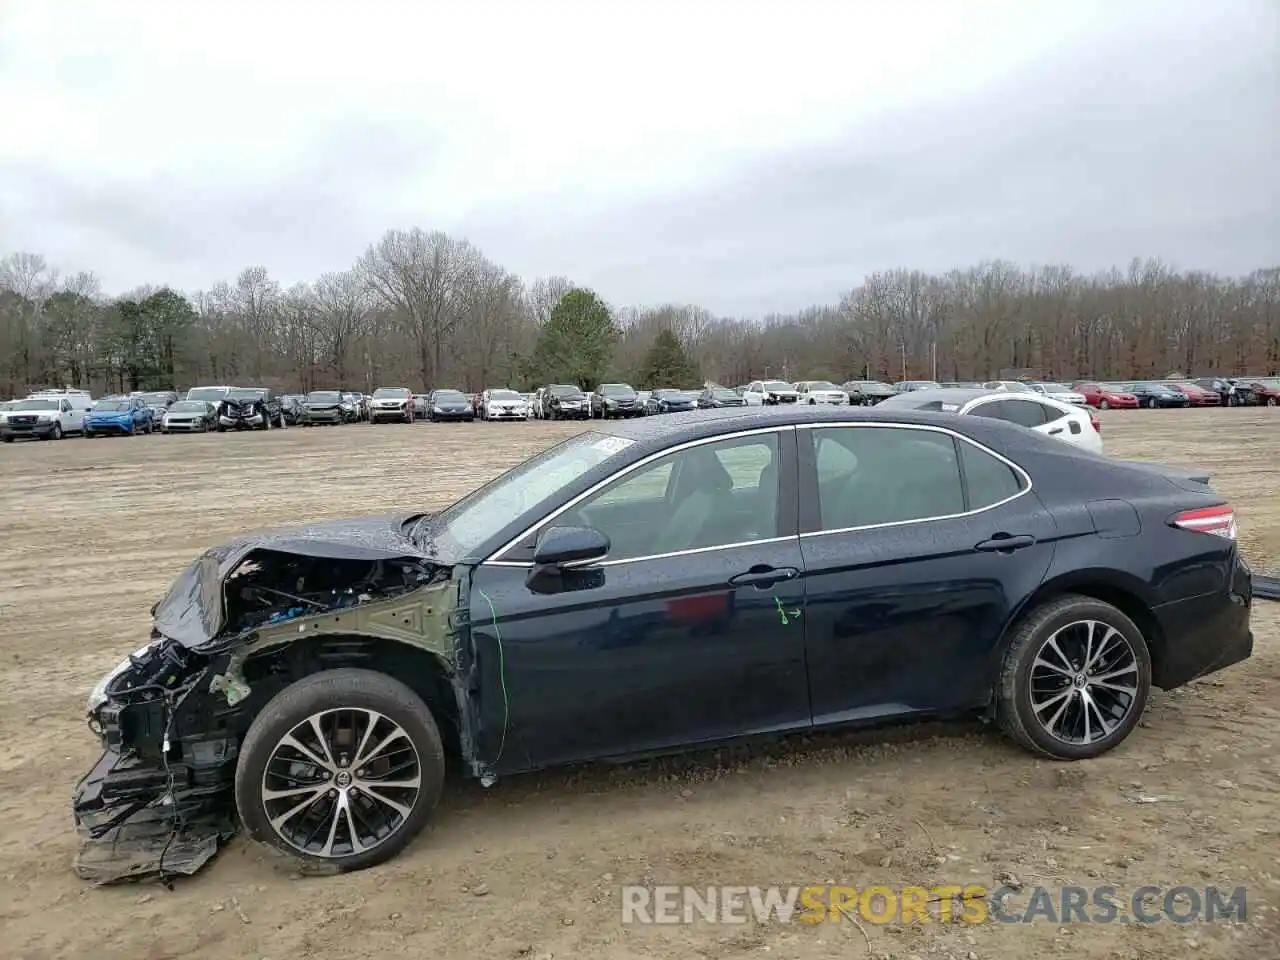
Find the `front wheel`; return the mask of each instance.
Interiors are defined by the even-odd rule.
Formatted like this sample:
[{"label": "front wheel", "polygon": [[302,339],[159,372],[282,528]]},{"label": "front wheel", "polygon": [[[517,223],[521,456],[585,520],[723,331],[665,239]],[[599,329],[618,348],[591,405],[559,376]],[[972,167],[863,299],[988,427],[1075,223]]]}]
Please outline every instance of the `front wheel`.
[{"label": "front wheel", "polygon": [[1155,398],[1151,398],[1147,401],[1147,405],[1149,409],[1156,409],[1158,406],[1158,402]]},{"label": "front wheel", "polygon": [[1107,400],[1104,399],[1099,402],[1099,409],[1105,410],[1110,408],[1110,406]]},{"label": "front wheel", "polygon": [[245,738],[235,776],[235,798],[240,817],[251,837],[295,856],[345,871],[362,869],[392,859],[422,830],[439,800],[445,773],[445,757],[437,724],[424,702],[399,680],[375,671],[344,668],[316,673],[282,690],[258,713]]},{"label": "front wheel", "polygon": [[51,432],[51,439],[55,441],[61,440],[63,437],[63,432],[59,423],[55,423]]},{"label": "front wheel", "polygon": [[997,688],[996,714],[1003,730],[1023,747],[1058,760],[1078,760],[1099,756],[1123,741],[1141,719],[1151,688],[1151,663],[1146,641],[1134,622],[1119,609],[1090,597],[1067,594],[1032,610],[1015,628],[1003,661]]},{"label": "front wheel", "polygon": [[1266,399],[1266,406],[1277,406],[1277,398],[1274,396],[1268,396]]}]

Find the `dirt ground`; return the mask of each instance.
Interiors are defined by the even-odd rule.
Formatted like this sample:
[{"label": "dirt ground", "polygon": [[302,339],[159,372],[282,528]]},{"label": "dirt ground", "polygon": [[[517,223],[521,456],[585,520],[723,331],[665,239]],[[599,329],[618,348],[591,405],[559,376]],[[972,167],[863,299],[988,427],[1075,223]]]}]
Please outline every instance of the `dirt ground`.
[{"label": "dirt ground", "polygon": [[[511,778],[489,789],[455,784],[432,826],[400,858],[381,868],[337,878],[298,877],[240,837],[202,873],[175,886],[91,888],[70,872],[74,841],[69,805],[72,788],[97,753],[81,712],[92,682],[147,637],[149,607],[185,563],[202,548],[256,526],[440,505],[577,427],[533,422],[513,425],[368,425],[229,436],[149,437],[15,444],[0,449],[0,873],[0,957],[241,960],[303,956],[481,958],[770,957],[1073,958],[1280,957],[1280,764],[1280,604],[1256,604],[1254,658],[1174,693],[1155,692],[1147,717],[1127,743],[1098,761],[1069,765],[1040,762],[975,724],[791,738],[781,744],[667,761]],[[623,926],[619,885],[626,883],[735,884],[997,884],[1010,873],[1027,885],[1248,887],[1246,924],[1004,924]],[[1255,569],[1280,564],[1280,416],[1270,410],[1114,412],[1104,416],[1104,436],[1111,454],[1210,467],[1216,487],[1238,506],[1242,542]],[[1136,792],[1173,796],[1145,805],[1128,798]]]}]

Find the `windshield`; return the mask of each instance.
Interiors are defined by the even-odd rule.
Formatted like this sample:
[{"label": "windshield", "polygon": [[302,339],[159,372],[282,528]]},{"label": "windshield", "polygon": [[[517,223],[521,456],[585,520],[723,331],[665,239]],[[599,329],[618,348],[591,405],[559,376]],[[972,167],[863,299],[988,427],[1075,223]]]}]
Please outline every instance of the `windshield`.
[{"label": "windshield", "polygon": [[149,405],[163,404],[167,404],[173,395],[168,392],[150,392],[141,394],[142,399]]},{"label": "windshield", "polygon": [[103,400],[96,403],[93,409],[97,411],[111,412],[126,411],[131,409],[131,402],[124,400]]},{"label": "windshield", "polygon": [[227,388],[219,387],[211,387],[207,388],[193,388],[188,391],[186,399],[191,400],[218,401],[222,400],[227,394]]},{"label": "windshield", "polygon": [[827,381],[813,381],[809,383],[808,388],[811,391],[836,391],[840,389],[832,383]]},{"label": "windshield", "polygon": [[307,401],[315,403],[336,403],[340,402],[341,398],[340,394],[335,391],[315,391],[307,394]]},{"label": "windshield", "polygon": [[266,393],[266,389],[254,388],[232,388],[227,392],[226,396],[231,399],[242,400],[259,400],[264,398]]},{"label": "windshield", "polygon": [[60,407],[60,402],[56,400],[26,400],[22,401],[14,401],[9,408],[24,411],[57,411]]},{"label": "windshield", "polygon": [[202,412],[206,409],[204,401],[177,401],[169,407],[169,412]]},{"label": "windshield", "polygon": [[1040,386],[1045,393],[1067,393],[1074,392],[1068,387],[1062,384],[1054,383],[1041,383]]},{"label": "windshield", "polygon": [[794,389],[792,385],[788,383],[780,381],[768,381],[763,384],[763,391],[791,391]]},{"label": "windshield", "polygon": [[711,391],[712,396],[718,399],[739,399],[739,395],[733,390],[726,388],[716,388]]},{"label": "windshield", "polygon": [[1007,392],[1016,392],[1029,393],[1034,392],[1030,386],[1025,383],[1017,381],[1002,381],[1003,386]]},{"label": "windshield", "polygon": [[453,561],[469,556],[505,527],[558,493],[563,487],[612,456],[632,445],[635,441],[596,432],[587,432],[569,439],[520,464],[462,499],[441,513],[422,522],[413,535],[414,541],[437,558]]},{"label": "windshield", "polygon": [[621,395],[630,395],[636,392],[633,388],[625,384],[602,384],[598,391],[602,396]]},{"label": "windshield", "polygon": [[553,396],[560,397],[577,395],[582,392],[578,387],[569,385],[553,385],[549,387],[548,392]]},{"label": "windshield", "polygon": [[1120,393],[1128,392],[1124,386],[1114,383],[1099,383],[1097,385],[1100,390],[1105,392]]},{"label": "windshield", "polygon": [[1251,383],[1261,385],[1265,387],[1272,388],[1280,387],[1280,378],[1271,377],[1269,378],[1262,378],[1251,381]]},{"label": "windshield", "polygon": [[490,390],[490,398],[497,400],[517,400],[521,399],[520,394],[512,390],[500,389]]},{"label": "windshield", "polygon": [[373,399],[405,399],[411,396],[410,391],[406,388],[377,388],[372,395]]},{"label": "windshield", "polygon": [[466,400],[466,396],[459,391],[453,390],[439,390],[433,395],[437,401],[448,401],[453,402]]},{"label": "windshield", "polygon": [[851,387],[859,389],[865,389],[869,388],[873,389],[892,390],[892,387],[885,383],[877,381],[855,381],[845,385]]}]

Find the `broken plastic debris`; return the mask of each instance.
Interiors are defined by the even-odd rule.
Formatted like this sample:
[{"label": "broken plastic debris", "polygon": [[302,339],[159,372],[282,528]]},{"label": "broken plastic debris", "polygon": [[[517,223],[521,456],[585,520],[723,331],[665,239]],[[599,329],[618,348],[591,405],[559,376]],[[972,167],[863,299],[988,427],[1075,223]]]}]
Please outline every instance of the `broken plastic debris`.
[{"label": "broken plastic debris", "polygon": [[1167,802],[1181,802],[1183,798],[1177,795],[1164,793],[1160,794],[1150,794],[1138,792],[1134,792],[1125,794],[1126,799],[1135,804],[1145,804]]}]

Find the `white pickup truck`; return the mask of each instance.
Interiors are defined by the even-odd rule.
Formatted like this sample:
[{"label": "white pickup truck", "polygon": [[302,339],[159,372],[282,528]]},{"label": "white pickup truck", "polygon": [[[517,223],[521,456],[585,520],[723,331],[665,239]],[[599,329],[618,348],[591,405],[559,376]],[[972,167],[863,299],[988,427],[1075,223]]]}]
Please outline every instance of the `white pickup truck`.
[{"label": "white pickup truck", "polygon": [[38,395],[12,402],[0,416],[0,441],[10,443],[17,439],[36,438],[43,440],[57,440],[67,435],[83,432],[83,425],[88,401],[81,403],[78,395]]}]

